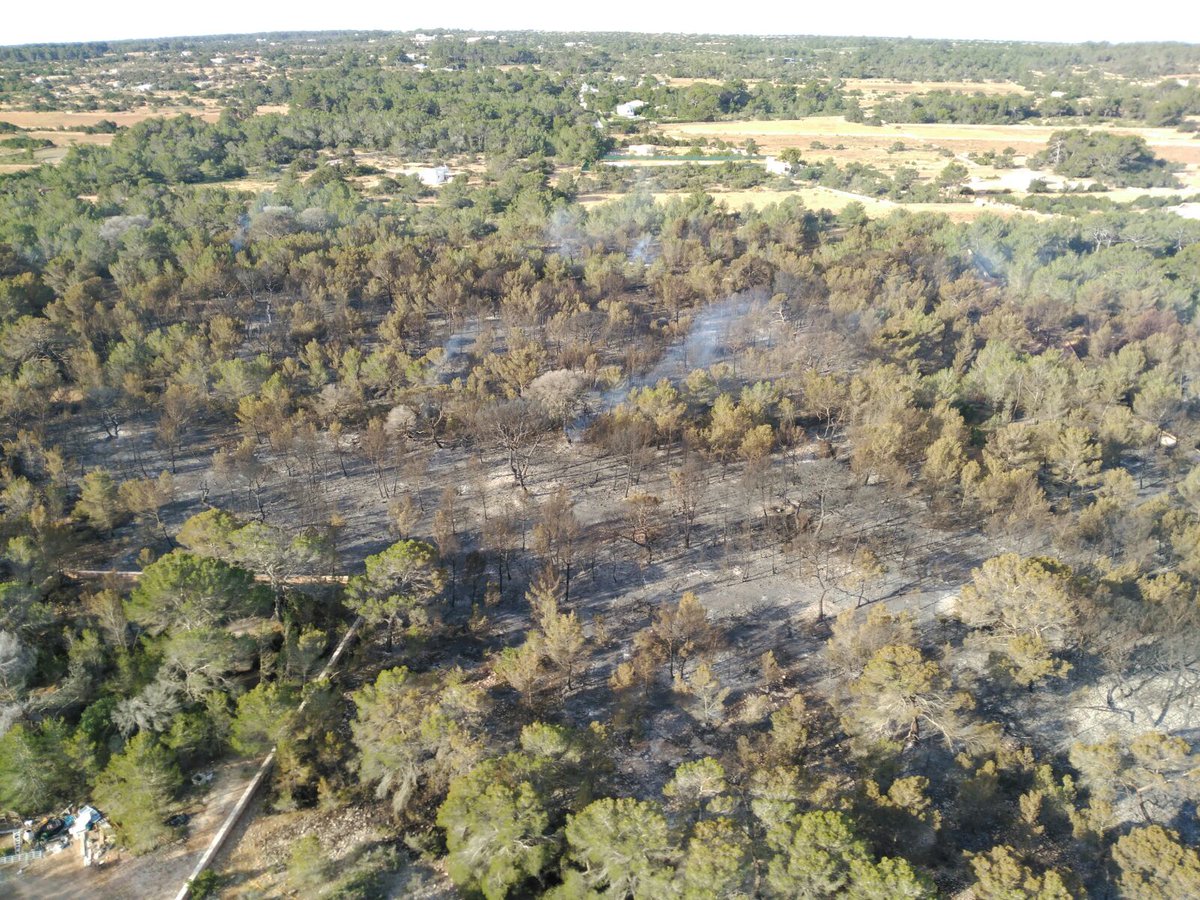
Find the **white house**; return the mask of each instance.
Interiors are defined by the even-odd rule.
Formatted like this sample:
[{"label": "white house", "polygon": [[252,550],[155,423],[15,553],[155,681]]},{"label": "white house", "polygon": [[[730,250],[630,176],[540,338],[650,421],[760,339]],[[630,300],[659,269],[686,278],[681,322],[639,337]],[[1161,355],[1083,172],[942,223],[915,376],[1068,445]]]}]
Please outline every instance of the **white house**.
[{"label": "white house", "polygon": [[450,169],[443,165],[430,168],[425,168],[418,170],[417,174],[422,184],[429,186],[437,186],[446,183],[450,178]]},{"label": "white house", "polygon": [[787,175],[791,174],[791,164],[773,156],[767,156],[765,160],[765,167],[767,172],[771,174],[783,175]]},{"label": "white house", "polygon": [[645,101],[637,100],[631,100],[616,106],[615,111],[616,116],[628,119],[634,119],[639,117],[639,111],[647,105]]}]

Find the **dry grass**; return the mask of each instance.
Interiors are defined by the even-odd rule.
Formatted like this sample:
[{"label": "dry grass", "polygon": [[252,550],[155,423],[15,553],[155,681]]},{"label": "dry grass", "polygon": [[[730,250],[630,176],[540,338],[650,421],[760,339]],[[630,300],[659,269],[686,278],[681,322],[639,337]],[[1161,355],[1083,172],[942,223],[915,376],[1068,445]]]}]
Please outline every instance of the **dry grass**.
[{"label": "dry grass", "polygon": [[[672,87],[687,87],[697,84],[722,85],[727,83],[728,79],[697,77],[675,77],[662,74],[657,74],[650,76],[658,81]],[[762,83],[765,79],[738,79],[749,86]]]},{"label": "dry grass", "polygon": [[663,74],[659,74],[651,76],[660,82],[672,87],[686,87],[698,84],[702,84],[719,85],[723,83],[720,79],[714,78],[699,78],[677,77],[668,76]]},{"label": "dry grass", "polygon": [[679,166],[691,164],[706,166],[717,165],[729,162],[750,161],[747,159],[670,159],[632,158],[617,160],[602,160],[601,164],[618,168],[650,168]]},{"label": "dry grass", "polygon": [[22,128],[78,130],[105,120],[116,122],[119,126],[130,126],[149,118],[162,116],[166,117],[189,114],[214,123],[219,117],[222,109],[207,107],[195,107],[173,106],[169,107],[143,107],[138,109],[118,112],[98,111],[81,112],[65,111],[35,111],[0,109],[0,120]]},{"label": "dry grass", "polygon": [[866,98],[873,99],[887,95],[904,96],[938,91],[971,94],[978,93],[989,95],[1017,94],[1028,95],[1033,93],[1023,86],[1014,82],[919,81],[913,82],[906,82],[887,79],[844,79],[843,84],[847,91],[862,91]]},{"label": "dry grass", "polygon": [[[209,122],[217,122],[224,108],[213,105],[181,105],[144,106],[135,109],[116,112],[104,111],[34,111],[0,108],[0,120],[24,129],[45,129],[30,132],[31,137],[48,138],[56,142],[102,144],[111,142],[112,134],[88,134],[79,130],[103,121],[113,121],[119,126],[128,127],[150,118],[191,115]],[[260,105],[255,110],[259,115],[288,113],[288,105]]]},{"label": "dry grass", "polygon": [[25,133],[25,136],[35,139],[45,139],[50,140],[57,146],[68,146],[77,144],[98,145],[106,146],[112,143],[114,135],[105,133],[93,133],[70,131],[30,131]]},{"label": "dry grass", "polygon": [[[900,96],[938,91],[946,91],[965,94],[982,93],[988,95],[1021,94],[1026,96],[1033,93],[1016,82],[922,81],[908,82],[885,79],[844,79],[842,83],[846,91],[862,91],[865,98],[869,100],[889,95]],[[671,87],[687,87],[697,84],[722,85],[726,81],[718,78],[675,77],[656,73],[653,78]],[[764,79],[742,79],[747,85],[760,84]]]},{"label": "dry grass", "polygon": [[257,194],[274,188],[277,182],[251,177],[245,177],[213,183],[215,185],[233,191],[249,192]]}]

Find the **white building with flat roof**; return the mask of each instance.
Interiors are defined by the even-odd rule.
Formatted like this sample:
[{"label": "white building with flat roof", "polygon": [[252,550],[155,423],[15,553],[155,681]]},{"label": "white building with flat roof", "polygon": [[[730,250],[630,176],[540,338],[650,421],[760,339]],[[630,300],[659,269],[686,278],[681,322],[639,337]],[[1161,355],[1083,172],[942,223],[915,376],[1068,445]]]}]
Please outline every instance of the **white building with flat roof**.
[{"label": "white building with flat roof", "polygon": [[420,169],[417,173],[418,177],[422,183],[428,186],[436,186],[441,185],[450,180],[450,170],[446,165]]}]

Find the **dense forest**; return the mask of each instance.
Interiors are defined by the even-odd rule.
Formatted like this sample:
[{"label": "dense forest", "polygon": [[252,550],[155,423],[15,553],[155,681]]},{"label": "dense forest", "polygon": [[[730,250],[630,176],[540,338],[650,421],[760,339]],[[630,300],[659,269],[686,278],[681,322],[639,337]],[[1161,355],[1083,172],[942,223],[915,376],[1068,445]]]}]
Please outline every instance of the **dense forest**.
[{"label": "dense forest", "polygon": [[[578,81],[658,60],[668,76],[720,76],[726,86],[602,83],[597,104],[643,97],[669,119],[862,114],[843,77],[1016,79],[1105,70],[1149,79],[1200,68],[1198,48],[723,38],[719,60],[697,39],[619,35],[432,41],[427,70],[387,69],[367,58],[415,49],[412,36],[327,35],[310,47],[268,35],[297,70],[230,89],[221,118],[149,118],[51,164],[0,176],[0,812],[17,823],[88,801],[104,813],[124,854],[151,854],[187,829],[171,815],[203,793],[201,774],[224,760],[277,753],[260,819],[305,813],[382,822],[371,838],[336,850],[317,832],[292,840],[265,890],[231,865],[195,882],[193,896],[396,896],[396,872],[431,871],[465,897],[1182,898],[1200,896],[1200,774],[1193,703],[1200,683],[1200,225],[1155,205],[1030,196],[1031,215],[953,221],[941,215],[808,209],[800,198],[734,210],[704,188],[768,175],[737,161],[662,172],[652,184],[622,169],[585,170],[626,136],[580,105]],[[1064,176],[1137,186],[1172,185],[1172,170],[1140,140],[1065,126],[1048,141],[1039,161]],[[1048,114],[1033,98],[932,92],[889,102],[874,113],[895,120],[996,122]],[[794,155],[791,178],[900,199],[938,200],[963,180],[951,170],[938,185]],[[365,151],[472,155],[479,165],[433,190],[412,180],[371,191],[355,178]],[[225,39],[0,49],[5,77],[129,53],[221,48]],[[1200,111],[1197,88],[1172,85],[1126,92],[1112,116],[1176,124]],[[803,78],[747,84],[786,57]],[[280,177],[257,192],[230,181],[267,167]],[[584,183],[620,194],[600,204],[578,202]],[[325,672],[330,650],[351,630],[346,656]],[[1094,99],[1056,117],[1101,116]],[[663,184],[691,192],[655,200]]]},{"label": "dense forest", "polygon": [[[440,32],[435,35],[365,33],[288,33],[84,44],[0,47],[0,89],[7,101],[36,109],[116,109],[182,98],[234,100],[245,106],[291,103],[303,110],[340,110],[339,127],[414,101],[414,111],[435,111],[443,92],[471,91],[486,108],[454,112],[487,119],[545,112],[545,98],[517,94],[517,82],[478,83],[480,73],[525,73],[524,88],[554,96],[578,93],[582,85],[600,92],[594,108],[610,108],[617,102],[640,98],[655,119],[787,118],[824,112],[891,121],[992,123],[1035,119],[1139,122],[1176,127],[1200,112],[1200,51],[1188,44],[1042,44],[1007,42],[661,35],[508,33],[490,35]],[[926,83],[922,91],[863,110],[863,90],[878,79]],[[938,82],[1006,82],[1010,94],[948,94]]]}]

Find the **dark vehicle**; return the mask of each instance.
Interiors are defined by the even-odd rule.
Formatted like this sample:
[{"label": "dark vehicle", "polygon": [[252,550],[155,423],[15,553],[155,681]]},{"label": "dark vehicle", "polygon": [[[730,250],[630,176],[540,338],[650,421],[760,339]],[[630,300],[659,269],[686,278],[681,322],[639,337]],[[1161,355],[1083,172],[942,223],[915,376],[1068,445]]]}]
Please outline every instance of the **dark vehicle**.
[{"label": "dark vehicle", "polygon": [[67,826],[67,822],[62,817],[51,817],[46,819],[38,825],[34,832],[34,842],[40,842],[50,840],[64,831]]}]

